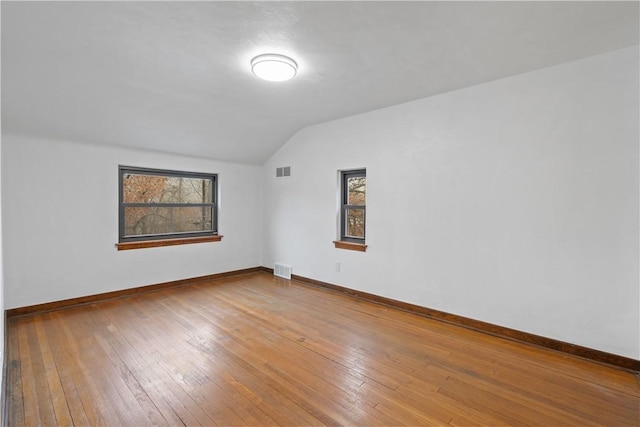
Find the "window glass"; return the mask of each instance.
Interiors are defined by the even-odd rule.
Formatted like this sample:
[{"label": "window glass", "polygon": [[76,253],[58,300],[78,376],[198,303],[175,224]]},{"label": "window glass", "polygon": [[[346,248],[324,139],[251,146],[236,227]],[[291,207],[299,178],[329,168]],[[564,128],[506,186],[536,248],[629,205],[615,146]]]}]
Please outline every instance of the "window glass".
[{"label": "window glass", "polygon": [[347,177],[348,199],[347,204],[352,205],[365,205],[366,199],[366,176],[360,176],[356,177]]},{"label": "window glass", "polygon": [[187,203],[211,203],[212,191],[212,180],[199,178],[175,177],[156,175],[149,175],[126,173],[123,178],[124,192],[124,203],[157,203],[164,202]]},{"label": "window glass", "polygon": [[346,237],[364,239],[364,215],[365,213],[363,209],[355,209],[347,208],[345,222],[346,220]]}]

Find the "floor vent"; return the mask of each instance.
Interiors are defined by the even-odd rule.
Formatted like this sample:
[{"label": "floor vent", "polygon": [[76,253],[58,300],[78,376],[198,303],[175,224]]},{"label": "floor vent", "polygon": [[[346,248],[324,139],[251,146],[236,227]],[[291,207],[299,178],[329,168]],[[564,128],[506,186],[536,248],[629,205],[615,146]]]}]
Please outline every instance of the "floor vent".
[{"label": "floor vent", "polygon": [[292,267],[291,266],[279,263],[275,263],[274,271],[274,275],[282,278],[290,280],[291,278]]}]

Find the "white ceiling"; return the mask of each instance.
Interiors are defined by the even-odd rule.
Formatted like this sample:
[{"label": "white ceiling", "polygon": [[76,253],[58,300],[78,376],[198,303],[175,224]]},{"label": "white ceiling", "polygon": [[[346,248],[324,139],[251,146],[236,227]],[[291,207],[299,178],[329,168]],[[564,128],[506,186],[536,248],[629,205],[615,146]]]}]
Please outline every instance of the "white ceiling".
[{"label": "white ceiling", "polygon": [[[5,2],[1,3],[2,83],[2,132],[22,133],[83,142],[143,148],[261,165],[297,131],[307,126],[621,48],[639,44],[639,2]],[[249,70],[249,60],[258,53],[287,53],[299,63],[299,75],[287,84],[258,81]]]}]

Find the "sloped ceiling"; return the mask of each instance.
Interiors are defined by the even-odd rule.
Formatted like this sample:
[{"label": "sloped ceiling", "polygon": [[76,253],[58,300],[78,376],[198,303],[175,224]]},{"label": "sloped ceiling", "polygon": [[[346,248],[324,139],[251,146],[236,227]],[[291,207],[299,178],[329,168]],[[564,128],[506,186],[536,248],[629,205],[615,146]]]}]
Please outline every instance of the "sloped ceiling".
[{"label": "sloped ceiling", "polygon": [[[574,60],[639,43],[639,2],[1,2],[2,131],[92,143],[142,148],[261,165],[298,130],[307,126]],[[299,75],[287,84],[260,81],[250,73],[249,62],[254,55],[271,52],[285,53],[299,62]]]}]

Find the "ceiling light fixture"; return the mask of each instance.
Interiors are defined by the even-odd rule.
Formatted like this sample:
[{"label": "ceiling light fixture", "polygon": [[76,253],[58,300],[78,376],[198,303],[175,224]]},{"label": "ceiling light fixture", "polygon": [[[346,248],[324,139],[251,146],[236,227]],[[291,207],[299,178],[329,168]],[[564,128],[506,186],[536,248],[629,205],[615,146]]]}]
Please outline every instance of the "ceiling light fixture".
[{"label": "ceiling light fixture", "polygon": [[251,61],[251,69],[254,75],[262,79],[276,82],[289,80],[296,75],[298,66],[294,60],[286,56],[277,54],[264,54],[254,57]]}]

